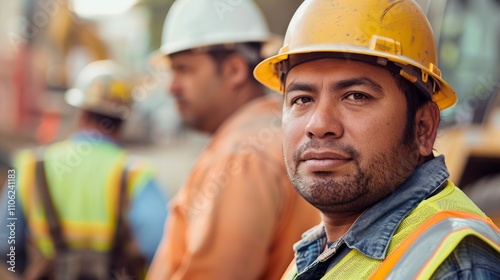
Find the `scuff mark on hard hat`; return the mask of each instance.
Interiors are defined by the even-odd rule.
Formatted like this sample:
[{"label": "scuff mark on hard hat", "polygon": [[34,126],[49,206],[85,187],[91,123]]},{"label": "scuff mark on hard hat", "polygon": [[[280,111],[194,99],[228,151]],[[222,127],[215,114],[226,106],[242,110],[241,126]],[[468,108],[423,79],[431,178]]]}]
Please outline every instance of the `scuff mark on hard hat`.
[{"label": "scuff mark on hard hat", "polygon": [[380,18],[380,21],[382,21],[386,14],[397,5],[400,3],[404,2],[402,1],[398,1],[394,3],[387,7],[383,12]]},{"label": "scuff mark on hard hat", "polygon": [[331,6],[334,7],[337,5],[339,5],[341,4],[336,1],[331,1]]}]

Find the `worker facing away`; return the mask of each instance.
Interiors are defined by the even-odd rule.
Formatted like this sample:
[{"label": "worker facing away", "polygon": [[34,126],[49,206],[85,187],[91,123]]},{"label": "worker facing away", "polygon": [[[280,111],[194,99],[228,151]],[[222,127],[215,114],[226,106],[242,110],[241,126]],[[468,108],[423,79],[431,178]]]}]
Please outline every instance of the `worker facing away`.
[{"label": "worker facing away", "polygon": [[319,212],[300,197],[294,190],[286,174],[281,146],[281,101],[278,94],[266,95],[264,88],[253,77],[252,70],[261,59],[260,50],[270,35],[262,14],[252,1],[240,1],[233,10],[220,14],[211,1],[176,0],[165,18],[163,44],[160,51],[169,61],[173,75],[169,91],[175,99],[179,113],[187,126],[211,135],[211,140],[195,164],[186,182],[171,202],[163,240],[148,273],[147,279],[191,280],[202,279],[279,279],[293,257],[292,245],[299,239],[302,233],[320,221]]},{"label": "worker facing away", "polygon": [[442,78],[438,68],[435,42],[427,20],[417,4],[411,0],[341,0],[337,1],[305,0],[290,21],[283,46],[278,54],[265,60],[255,68],[255,76],[261,83],[284,93],[283,110],[283,147],[287,171],[297,192],[322,212],[322,223],[307,232],[295,247],[295,259],[283,279],[498,279],[500,275],[500,231],[470,199],[450,181],[443,157],[434,157],[433,148],[440,119],[440,112],[456,103],[455,92]]},{"label": "worker facing away", "polygon": [[[15,191],[2,198],[6,202],[15,193],[16,208],[15,247],[17,254],[16,264],[21,265],[21,251],[28,251],[26,267],[22,275],[23,279],[117,279],[123,276],[143,277],[161,239],[166,212],[166,199],[155,180],[153,170],[145,161],[130,156],[118,143],[120,129],[133,106],[130,82],[122,75],[117,64],[109,60],[91,62],[80,73],[73,88],[67,91],[65,96],[68,103],[80,109],[79,121],[75,132],[69,139],[33,150],[21,151],[16,158],[17,185]],[[2,240],[1,247],[2,256],[6,256],[12,248]],[[7,207],[2,207],[1,216],[7,220]],[[21,271],[18,265],[16,272]]]}]

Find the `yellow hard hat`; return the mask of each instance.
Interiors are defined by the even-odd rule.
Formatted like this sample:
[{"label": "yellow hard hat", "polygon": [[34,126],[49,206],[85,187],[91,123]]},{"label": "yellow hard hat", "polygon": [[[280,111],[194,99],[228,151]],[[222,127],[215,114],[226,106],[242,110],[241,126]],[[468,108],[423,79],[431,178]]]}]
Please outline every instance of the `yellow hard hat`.
[{"label": "yellow hard hat", "polygon": [[73,87],[66,92],[65,97],[66,102],[71,105],[88,111],[98,113],[107,116],[123,119],[129,114],[133,104],[132,91],[132,86],[124,73],[122,73],[121,68],[114,61],[108,60],[101,60],[90,63],[82,69],[77,78]]},{"label": "yellow hard hat", "polygon": [[291,20],[286,33],[283,46],[276,55],[265,60],[255,67],[254,74],[255,78],[263,84],[274,90],[283,92],[282,86],[288,70],[306,60],[299,58],[305,54],[309,56],[308,60],[329,57],[360,60],[386,66],[391,70],[400,73],[403,77],[412,82],[422,91],[430,94],[441,110],[452,106],[457,102],[457,97],[453,89],[442,79],[441,72],[437,66],[437,52],[433,34],[430,26],[424,14],[418,5],[412,0],[305,0],[295,13]]}]

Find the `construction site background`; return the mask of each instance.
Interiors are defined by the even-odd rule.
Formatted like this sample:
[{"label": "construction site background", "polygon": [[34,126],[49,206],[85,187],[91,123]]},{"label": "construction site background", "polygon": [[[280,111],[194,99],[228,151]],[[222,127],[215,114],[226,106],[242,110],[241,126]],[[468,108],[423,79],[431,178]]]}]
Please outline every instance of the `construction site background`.
[{"label": "construction site background", "polygon": [[[149,159],[157,168],[159,181],[167,193],[173,195],[182,184],[196,158],[209,138],[185,128],[181,123],[172,100],[166,93],[169,77],[167,68],[151,64],[151,54],[159,47],[164,18],[173,0],[113,0],[101,1],[79,0],[25,0],[21,1],[1,1],[0,7],[0,90],[0,184],[4,182],[13,155],[21,149],[48,144],[65,138],[72,133],[77,110],[64,103],[64,92],[70,87],[78,73],[89,62],[102,59],[114,59],[134,77],[134,110],[127,120],[123,138],[126,147],[133,153]],[[419,0],[418,2],[427,14],[437,39],[440,59],[439,66],[445,78],[457,92],[460,101],[456,106],[443,112],[440,130],[436,144],[436,154],[445,154],[452,180],[461,187],[498,223],[500,216],[500,185],[500,17],[500,0]],[[272,31],[279,36],[284,34],[289,21],[302,0],[256,0],[257,5],[262,9]],[[211,0],[221,19],[243,0]]]},{"label": "construction site background", "polygon": [[[169,74],[167,70],[151,63],[151,54],[160,47],[161,33],[165,16],[173,1],[148,0],[106,1],[27,0],[23,1],[4,1],[0,3],[0,39],[3,43],[0,47],[0,181],[2,185],[7,174],[7,169],[12,163],[12,156],[21,149],[47,144],[66,138],[73,132],[77,110],[64,102],[64,93],[72,84],[79,71],[89,62],[102,59],[113,59],[124,67],[130,75],[134,77],[134,109],[126,122],[125,131],[122,136],[125,146],[132,153],[148,159],[157,167],[159,180],[165,191],[171,195],[181,186],[196,158],[207,141],[208,137],[185,128],[181,123],[172,100],[167,94]],[[275,34],[284,34],[288,21],[301,1],[256,1],[264,11],[271,29]],[[238,1],[213,1],[216,8],[222,18],[238,5]]]}]

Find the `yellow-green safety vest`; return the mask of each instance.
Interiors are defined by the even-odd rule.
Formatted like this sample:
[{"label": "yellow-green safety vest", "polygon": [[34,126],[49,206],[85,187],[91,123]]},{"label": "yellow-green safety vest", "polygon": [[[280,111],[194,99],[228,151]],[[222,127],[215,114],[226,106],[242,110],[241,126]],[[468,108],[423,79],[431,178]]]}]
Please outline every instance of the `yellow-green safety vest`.
[{"label": "yellow-green safety vest", "polygon": [[[488,244],[500,253],[500,231],[486,215],[460,190],[452,182],[448,181],[446,186],[440,193],[420,203],[401,223],[390,242],[386,259],[380,260],[370,258],[353,249],[320,279],[326,280],[335,279],[429,279],[441,264],[466,236],[476,236]],[[294,279],[298,273],[296,265],[292,263],[282,279],[287,280]]]},{"label": "yellow-green safety vest", "polygon": [[[127,155],[124,150],[108,142],[92,142],[72,141],[68,140],[50,145],[43,150],[43,157],[48,188],[55,208],[58,214],[66,244],[71,248],[86,248],[104,252],[109,251],[113,243],[117,214],[118,197],[121,178],[124,169],[127,165],[126,188],[126,197],[131,198],[140,192],[153,175],[152,169],[145,162],[136,160],[126,165]],[[36,190],[35,171],[38,155],[32,151],[22,151],[16,158],[15,164],[17,168],[18,178],[18,196],[30,233],[30,237],[45,256],[50,258],[54,256],[55,249],[51,239],[43,205]]]}]

